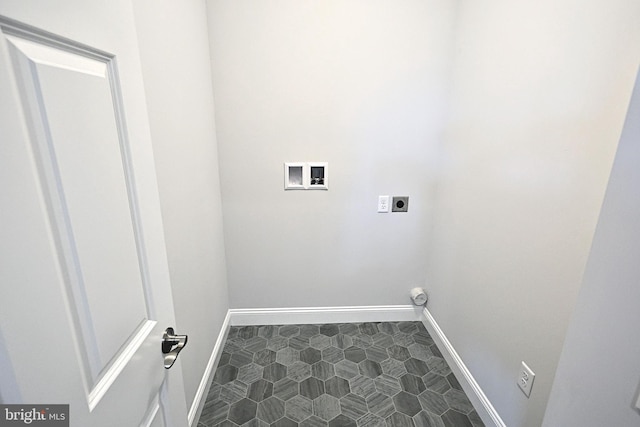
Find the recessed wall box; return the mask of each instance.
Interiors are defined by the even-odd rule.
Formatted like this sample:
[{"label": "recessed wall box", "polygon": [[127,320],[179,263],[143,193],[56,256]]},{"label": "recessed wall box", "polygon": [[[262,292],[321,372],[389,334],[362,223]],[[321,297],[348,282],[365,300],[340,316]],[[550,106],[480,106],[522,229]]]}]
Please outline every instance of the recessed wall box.
[{"label": "recessed wall box", "polygon": [[303,163],[285,163],[284,175],[284,179],[285,189],[305,189],[305,178],[304,174],[305,164]]},{"label": "recessed wall box", "polygon": [[408,196],[393,196],[392,201],[392,212],[408,212],[408,208],[409,198]]},{"label": "recessed wall box", "polygon": [[285,190],[290,190],[294,189],[301,190],[306,190],[310,189],[319,190],[328,190],[328,163],[324,162],[288,162],[284,164],[284,184]]},{"label": "recessed wall box", "polygon": [[318,163],[308,163],[309,171],[309,189],[318,189],[327,190],[328,188],[329,177],[328,176],[328,164],[325,162],[320,162]]}]

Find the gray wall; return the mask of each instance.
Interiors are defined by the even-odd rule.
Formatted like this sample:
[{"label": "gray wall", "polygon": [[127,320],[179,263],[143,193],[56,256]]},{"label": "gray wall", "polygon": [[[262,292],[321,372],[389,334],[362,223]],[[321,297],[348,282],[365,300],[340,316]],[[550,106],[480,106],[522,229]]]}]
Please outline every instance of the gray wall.
[{"label": "gray wall", "polygon": [[[443,166],[435,202],[436,210],[428,263],[430,299],[428,307],[508,427],[537,427],[541,424],[570,317],[577,296],[638,65],[640,34],[640,3],[621,0],[603,1],[542,0],[531,2],[493,0],[481,2],[459,1],[450,122],[443,151]],[[516,387],[516,377],[522,360],[537,373],[530,400]],[[602,360],[617,349],[603,350]],[[560,423],[556,426],[571,426],[580,424]]]},{"label": "gray wall", "polygon": [[191,406],[228,308],[228,302],[215,129],[205,5],[203,1],[135,0],[134,6],[159,187],[168,257],[176,314],[176,332],[189,334],[189,343],[180,356],[185,386],[187,408]]},{"label": "gray wall", "polygon": [[543,425],[548,427],[565,426],[598,427],[607,425],[619,427],[631,427],[640,425],[640,411],[634,407],[640,388],[640,342],[637,331],[640,324],[640,262],[640,167],[640,82],[637,82],[611,175],[582,286],[566,337]]},{"label": "gray wall", "polygon": [[[426,251],[431,221],[436,150],[441,138],[447,91],[454,5],[450,0],[373,0],[249,1],[209,0],[208,5],[223,200],[230,302],[232,308],[408,304],[408,289],[424,283]],[[283,191],[283,163],[295,161],[329,161],[330,191]],[[377,195],[410,195],[408,214],[377,214]]]}]

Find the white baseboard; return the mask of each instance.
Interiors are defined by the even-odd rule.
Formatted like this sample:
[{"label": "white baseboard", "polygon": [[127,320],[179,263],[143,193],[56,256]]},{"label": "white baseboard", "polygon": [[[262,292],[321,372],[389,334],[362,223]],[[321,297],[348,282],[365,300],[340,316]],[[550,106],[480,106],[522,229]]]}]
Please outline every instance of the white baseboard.
[{"label": "white baseboard", "polygon": [[421,318],[423,323],[455,375],[467,395],[486,426],[507,427],[497,412],[458,354],[453,346],[428,310],[424,308]]},{"label": "white baseboard", "polygon": [[214,370],[218,363],[230,328],[230,313],[227,312],[217,339],[213,349],[206,368],[188,413],[188,422],[191,427],[195,427],[202,412],[211,383]]},{"label": "white baseboard", "polygon": [[399,305],[395,306],[369,306],[285,308],[245,309],[230,309],[230,325],[235,326],[258,325],[305,324],[338,323],[347,323],[393,321],[415,321],[420,319],[421,307],[410,305]]}]

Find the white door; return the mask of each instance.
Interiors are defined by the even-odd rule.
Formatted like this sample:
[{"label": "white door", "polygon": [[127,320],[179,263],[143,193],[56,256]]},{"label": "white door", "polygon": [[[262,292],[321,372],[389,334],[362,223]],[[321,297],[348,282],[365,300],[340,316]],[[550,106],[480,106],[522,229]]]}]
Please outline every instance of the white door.
[{"label": "white door", "polygon": [[164,329],[175,324],[173,308],[133,14],[129,1],[56,0],[50,1],[1,0],[0,16],[0,399],[1,403],[46,404],[70,404],[70,426],[84,427],[187,426],[186,406],[179,362],[170,370],[164,369],[160,343]]}]

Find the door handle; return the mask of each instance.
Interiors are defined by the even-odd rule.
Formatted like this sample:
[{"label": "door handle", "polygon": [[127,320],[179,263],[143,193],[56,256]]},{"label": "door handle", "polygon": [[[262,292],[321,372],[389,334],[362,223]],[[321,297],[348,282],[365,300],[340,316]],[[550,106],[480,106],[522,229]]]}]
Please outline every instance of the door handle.
[{"label": "door handle", "polygon": [[163,334],[162,345],[162,352],[164,355],[164,365],[165,369],[171,368],[175,362],[179,353],[187,344],[188,336],[186,335],[175,335],[173,327],[168,327]]}]

